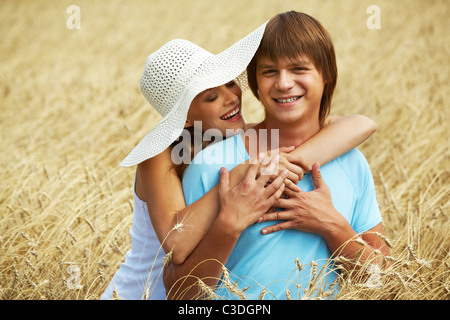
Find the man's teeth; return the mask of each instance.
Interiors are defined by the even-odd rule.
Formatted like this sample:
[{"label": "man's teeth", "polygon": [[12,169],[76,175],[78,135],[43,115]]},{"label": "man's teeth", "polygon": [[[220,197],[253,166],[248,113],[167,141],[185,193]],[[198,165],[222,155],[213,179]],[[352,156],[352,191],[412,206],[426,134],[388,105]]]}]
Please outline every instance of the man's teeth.
[{"label": "man's teeth", "polygon": [[299,96],[297,97],[295,97],[287,99],[275,99],[277,102],[282,103],[286,103],[293,102],[299,99],[301,97]]},{"label": "man's teeth", "polygon": [[235,109],[229,113],[221,117],[222,120],[227,120],[231,118],[237,114],[240,110],[241,109],[237,108]]}]

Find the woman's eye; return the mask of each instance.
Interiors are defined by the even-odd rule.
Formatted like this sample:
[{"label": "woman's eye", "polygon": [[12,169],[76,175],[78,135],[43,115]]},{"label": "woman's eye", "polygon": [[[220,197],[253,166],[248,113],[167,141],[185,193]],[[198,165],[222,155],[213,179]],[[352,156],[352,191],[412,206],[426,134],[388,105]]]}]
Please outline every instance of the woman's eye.
[{"label": "woman's eye", "polygon": [[207,97],[206,100],[208,102],[213,102],[217,99],[218,95],[213,95],[215,96]]}]

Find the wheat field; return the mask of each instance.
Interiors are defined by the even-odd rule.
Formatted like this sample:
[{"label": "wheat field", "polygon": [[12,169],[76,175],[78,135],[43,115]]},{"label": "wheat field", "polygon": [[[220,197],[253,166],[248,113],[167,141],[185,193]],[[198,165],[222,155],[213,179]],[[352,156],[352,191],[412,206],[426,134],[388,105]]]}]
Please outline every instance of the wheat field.
[{"label": "wheat field", "polygon": [[[381,274],[381,287],[366,286],[351,277],[344,279],[338,299],[450,299],[450,135],[448,127],[450,120],[450,2],[446,0],[423,1],[349,0],[330,1],[272,0],[195,0],[105,1],[70,0],[36,1],[1,0],[0,5],[0,155],[0,299],[98,299],[115,272],[130,246],[129,230],[132,223],[134,168],[120,168],[119,163],[143,136],[160,118],[152,109],[139,91],[139,80],[147,55],[172,38],[186,38],[217,54],[277,13],[289,10],[303,11],[319,19],[332,35],[337,54],[339,77],[331,111],[332,115],[364,114],[378,123],[378,131],[360,147],[371,167],[387,236],[392,246],[392,267]],[[247,121],[259,121],[263,115],[262,108],[247,91],[244,95],[244,115]],[[377,5],[380,10],[380,29],[368,29],[368,5]],[[68,7],[74,3],[80,10],[79,30],[70,28]]]}]

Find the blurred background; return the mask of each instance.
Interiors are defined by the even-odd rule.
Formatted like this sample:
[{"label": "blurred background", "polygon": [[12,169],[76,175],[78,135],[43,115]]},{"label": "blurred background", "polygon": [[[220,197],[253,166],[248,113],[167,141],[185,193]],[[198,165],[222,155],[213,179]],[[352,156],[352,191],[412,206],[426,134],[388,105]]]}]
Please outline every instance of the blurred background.
[{"label": "blurred background", "polygon": [[[329,31],[335,44],[339,75],[331,111],[332,115],[364,114],[377,122],[379,131],[360,147],[371,167],[387,235],[394,242],[393,255],[398,263],[397,276],[388,275],[386,285],[377,291],[347,286],[340,298],[408,298],[444,299],[449,297],[450,200],[449,104],[450,62],[450,1],[322,0],[309,1],[293,0],[214,0],[87,1],[43,0],[33,1],[1,0],[0,6],[0,299],[97,299],[106,287],[130,246],[128,233],[132,219],[132,191],[135,168],[120,168],[119,163],[160,118],[140,93],[139,82],[147,56],[172,38],[184,38],[196,43],[213,53],[218,53],[278,13],[290,10],[302,11],[318,19]],[[244,95],[244,116],[249,123],[263,118],[262,106],[247,91]],[[379,29],[369,29],[372,13],[366,11],[373,4],[380,9]],[[79,7],[79,22],[74,17],[70,5]]]}]

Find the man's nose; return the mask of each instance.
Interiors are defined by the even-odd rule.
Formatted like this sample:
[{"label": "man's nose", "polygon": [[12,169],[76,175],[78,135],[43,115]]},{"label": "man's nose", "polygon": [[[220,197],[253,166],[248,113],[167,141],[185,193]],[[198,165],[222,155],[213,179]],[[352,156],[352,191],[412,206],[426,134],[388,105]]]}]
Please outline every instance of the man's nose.
[{"label": "man's nose", "polygon": [[286,91],[292,88],[294,83],[294,82],[290,74],[286,71],[282,70],[279,74],[276,84],[276,88],[281,91]]}]

